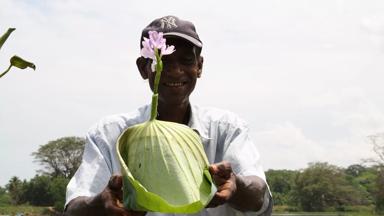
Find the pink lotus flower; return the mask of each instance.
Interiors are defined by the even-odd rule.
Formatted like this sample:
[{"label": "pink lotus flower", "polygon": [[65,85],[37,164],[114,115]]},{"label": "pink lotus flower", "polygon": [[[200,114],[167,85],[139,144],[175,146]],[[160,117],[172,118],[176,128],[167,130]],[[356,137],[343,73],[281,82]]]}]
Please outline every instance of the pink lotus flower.
[{"label": "pink lotus flower", "polygon": [[163,36],[163,32],[149,31],[149,39],[145,37],[143,41],[142,42],[143,47],[140,52],[143,57],[152,59],[152,63],[151,68],[154,73],[156,65],[158,62],[159,59],[160,61],[162,56],[171,54],[175,51],[175,47],[173,45],[169,46],[166,45],[166,40]]}]

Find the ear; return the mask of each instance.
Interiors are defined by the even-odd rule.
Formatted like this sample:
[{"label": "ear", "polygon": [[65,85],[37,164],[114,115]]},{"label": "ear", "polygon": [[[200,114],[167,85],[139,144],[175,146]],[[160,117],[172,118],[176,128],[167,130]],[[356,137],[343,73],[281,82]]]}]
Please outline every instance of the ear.
[{"label": "ear", "polygon": [[144,80],[148,79],[147,64],[148,60],[143,57],[138,57],[136,61],[136,64],[139,71],[141,75]]},{"label": "ear", "polygon": [[203,65],[204,59],[202,56],[199,56],[198,63],[198,70],[197,77],[200,78],[201,77]]}]

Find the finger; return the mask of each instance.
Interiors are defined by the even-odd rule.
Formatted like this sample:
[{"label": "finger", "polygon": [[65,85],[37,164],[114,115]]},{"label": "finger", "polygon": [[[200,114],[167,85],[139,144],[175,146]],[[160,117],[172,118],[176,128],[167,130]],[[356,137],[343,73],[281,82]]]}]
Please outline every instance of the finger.
[{"label": "finger", "polygon": [[232,168],[230,163],[226,161],[224,161],[217,164],[217,173],[215,173],[223,177],[224,178],[229,178],[232,172]]},{"label": "finger", "polygon": [[130,211],[131,216],[142,216],[146,215],[146,212],[138,211]]},{"label": "finger", "polygon": [[208,208],[214,208],[218,206],[219,204],[219,203],[215,196],[214,196],[207,206],[205,207]]},{"label": "finger", "polygon": [[114,216],[130,216],[129,212],[124,209],[124,208],[116,206],[112,203],[108,203],[110,204],[107,204],[105,208],[106,208],[106,211],[107,215]]},{"label": "finger", "polygon": [[[122,184],[122,177],[118,175],[115,175],[111,177],[109,182],[108,184],[108,188],[109,188],[111,193],[114,198],[121,202],[123,197]],[[118,204],[118,202],[115,203]]]},{"label": "finger", "polygon": [[221,202],[226,202],[231,198],[232,194],[233,193],[229,190],[223,190],[216,192],[216,194],[215,194],[218,200],[223,201]]},{"label": "finger", "polygon": [[215,194],[215,195],[210,202],[207,207],[208,208],[214,208],[225,203],[225,202],[222,198],[217,196],[217,194]]},{"label": "finger", "polygon": [[229,180],[224,178],[223,178],[220,176],[216,175],[212,175],[213,182],[214,182],[216,186],[220,186],[224,184]]},{"label": "finger", "polygon": [[218,175],[224,178],[229,178],[231,174],[233,171],[230,163],[226,161],[222,161],[222,162],[214,164],[212,164],[209,166],[209,170],[211,175]]},{"label": "finger", "polygon": [[108,183],[108,187],[112,190],[121,190],[122,186],[122,176],[116,175],[112,175]]},{"label": "finger", "polygon": [[218,171],[217,165],[215,164],[211,164],[209,167],[209,171],[211,175],[215,175]]}]

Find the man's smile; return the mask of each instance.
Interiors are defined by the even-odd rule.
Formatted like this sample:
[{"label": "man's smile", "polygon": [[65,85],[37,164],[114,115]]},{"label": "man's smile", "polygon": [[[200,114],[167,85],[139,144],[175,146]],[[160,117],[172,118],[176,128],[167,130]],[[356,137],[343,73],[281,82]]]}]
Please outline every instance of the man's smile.
[{"label": "man's smile", "polygon": [[163,84],[168,87],[181,87],[185,85],[186,84],[188,83],[186,82],[164,82]]}]

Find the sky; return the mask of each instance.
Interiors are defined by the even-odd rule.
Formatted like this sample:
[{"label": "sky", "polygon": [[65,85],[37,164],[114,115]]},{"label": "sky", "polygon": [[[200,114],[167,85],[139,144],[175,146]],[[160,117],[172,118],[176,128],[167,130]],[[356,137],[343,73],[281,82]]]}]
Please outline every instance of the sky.
[{"label": "sky", "polygon": [[156,1],[96,0],[0,0],[0,35],[10,27],[16,28],[0,51],[0,71],[7,69],[11,55],[18,55],[37,64],[36,72],[30,69],[22,70],[14,68],[0,80],[0,186],[5,185],[13,175],[28,180],[41,168],[31,155],[41,145],[65,136],[85,136],[87,130],[104,116],[131,111],[150,102],[151,94],[146,81],[142,80],[134,63],[139,54],[139,45],[141,30],[154,19],[166,15],[174,15],[193,22],[204,44],[202,53],[204,60],[203,73],[191,98],[191,103],[225,109],[236,113],[248,122],[251,136],[260,152],[263,169],[303,169],[311,162],[326,162],[343,167],[358,163],[363,159],[374,156],[372,146],[367,139],[368,135],[384,132],[384,100],[382,96],[384,75],[384,1],[343,0],[239,1],[209,1],[199,0],[184,2],[173,0]]}]

